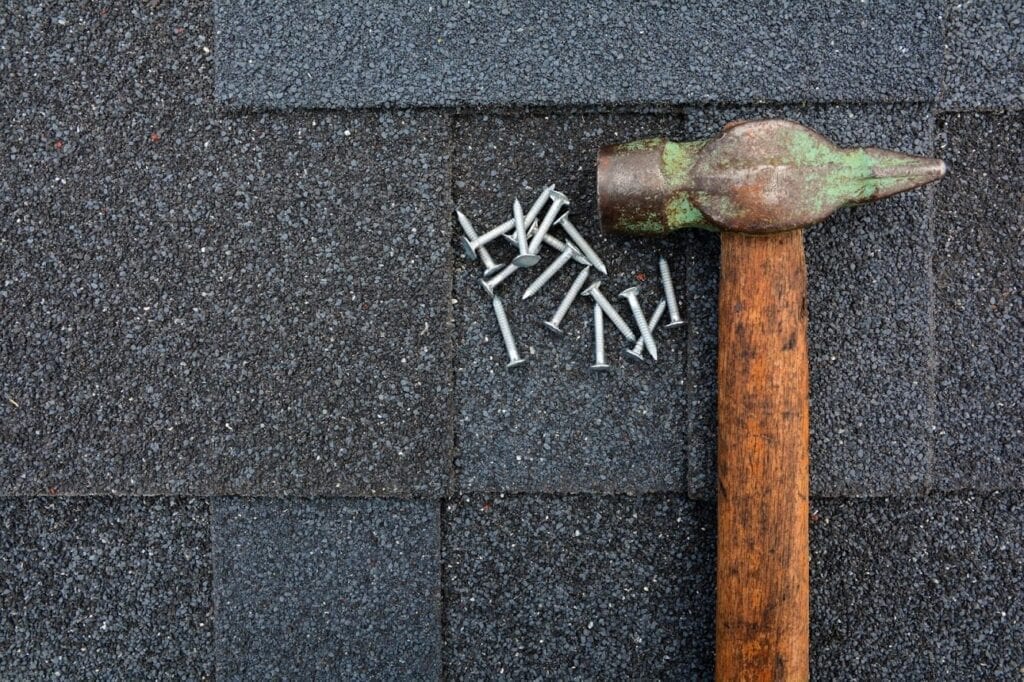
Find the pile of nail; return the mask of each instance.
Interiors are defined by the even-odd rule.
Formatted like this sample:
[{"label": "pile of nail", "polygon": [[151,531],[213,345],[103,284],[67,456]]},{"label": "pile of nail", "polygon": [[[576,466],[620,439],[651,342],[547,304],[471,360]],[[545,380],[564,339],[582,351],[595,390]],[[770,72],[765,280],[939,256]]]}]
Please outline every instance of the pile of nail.
[{"label": "pile of nail", "polygon": [[[484,268],[483,287],[491,297],[498,325],[509,359],[507,367],[512,368],[526,361],[519,353],[506,313],[503,299],[497,293],[499,285],[515,273],[530,268],[539,263],[543,245],[559,254],[527,288],[522,296],[524,300],[534,295],[571,260],[583,266],[552,315],[542,323],[556,334],[562,335],[560,325],[572,304],[581,294],[593,299],[594,360],[592,370],[609,369],[605,354],[604,319],[609,319],[617,329],[633,346],[625,351],[630,358],[642,362],[658,360],[657,348],[652,333],[667,311],[670,318],[666,328],[682,324],[668,262],[663,257],[658,260],[664,296],[650,317],[645,316],[638,299],[638,287],[633,286],[618,294],[627,300],[637,329],[636,333],[600,289],[601,281],[587,283],[593,270],[608,275],[606,265],[569,219],[569,199],[552,185],[545,188],[525,214],[518,199],[514,200],[512,218],[480,234],[469,219],[459,210],[456,215],[464,236],[462,243],[467,259],[480,261]],[[509,265],[498,264],[486,246],[500,238],[509,242],[518,250]],[[565,241],[550,233],[556,225],[566,237]]]}]

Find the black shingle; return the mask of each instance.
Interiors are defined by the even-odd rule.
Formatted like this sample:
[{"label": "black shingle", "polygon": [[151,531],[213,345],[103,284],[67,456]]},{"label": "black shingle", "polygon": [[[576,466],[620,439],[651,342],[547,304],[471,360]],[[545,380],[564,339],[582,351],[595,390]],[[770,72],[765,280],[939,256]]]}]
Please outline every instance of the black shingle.
[{"label": "black shingle", "polygon": [[1013,493],[980,498],[943,496],[915,499],[821,501],[812,530],[812,678],[825,680],[877,679],[925,680],[980,679],[1019,679],[1024,669],[1024,495]]},{"label": "black shingle", "polygon": [[[456,468],[462,490],[573,491],[685,490],[685,394],[682,386],[686,336],[680,328],[658,332],[660,362],[652,367],[631,363],[622,351],[626,343],[610,323],[606,325],[607,358],[613,368],[604,374],[593,372],[592,303],[588,297],[575,302],[562,326],[566,336],[558,337],[541,325],[553,312],[580,267],[571,263],[534,298],[521,302],[521,293],[554,256],[549,248],[544,263],[518,273],[500,287],[519,348],[528,363],[506,371],[507,360],[488,295],[480,285],[481,263],[455,259],[455,333],[458,348],[455,367],[456,423]],[[605,282],[602,288],[612,300],[627,286],[641,285],[641,300],[649,315],[662,294],[657,275],[659,252],[671,259],[681,295],[683,249],[680,241],[646,242],[601,236],[596,216],[594,185],[596,154],[599,144],[642,136],[682,134],[682,119],[676,115],[534,115],[509,117],[477,116],[456,119],[453,165],[455,202],[482,229],[510,218],[513,198],[519,197],[528,207],[544,186],[552,182],[570,197],[572,220],[606,262],[610,276],[592,275]],[[506,262],[516,253],[511,243],[495,244],[493,256]],[[619,311],[628,318],[628,306],[616,299]]]},{"label": "black shingle", "polygon": [[713,514],[708,505],[670,496],[615,497],[581,496],[556,497],[532,496],[491,498],[478,495],[458,499],[448,506],[444,530],[445,594],[446,603],[445,670],[452,679],[613,679],[691,679],[707,676],[713,654]]},{"label": "black shingle", "polygon": [[[446,671],[454,678],[487,679],[499,676],[583,679],[616,675],[640,678],[710,679],[713,664],[714,552],[713,511],[707,505],[664,496],[618,497],[475,496],[450,503],[445,524]],[[1018,676],[1024,655],[1024,498],[1017,492],[984,498],[944,496],[909,499],[823,500],[813,504],[811,548],[812,559],[811,636],[812,671],[814,679],[1000,679]]]},{"label": "black shingle", "polygon": [[1024,106],[1024,0],[947,0],[945,51],[942,93],[939,101],[943,108],[951,110],[1017,108]]},{"label": "black shingle", "polygon": [[7,680],[52,679],[209,679],[213,669],[213,627],[208,504],[204,501],[167,498],[121,498],[35,499],[0,498],[0,678]]},{"label": "black shingle", "polygon": [[0,181],[0,346],[1,492],[234,493],[438,493],[448,476],[450,383],[447,116],[425,113],[219,117],[212,102],[207,5],[103,7],[23,6],[0,19],[17,95],[1,102]]},{"label": "black shingle", "polygon": [[440,620],[439,510],[437,502],[409,500],[316,500],[218,499],[214,504],[213,532],[217,641],[216,667],[218,679],[436,679],[440,671]]},{"label": "black shingle", "polygon": [[712,0],[684,5],[654,1],[624,4],[607,0],[574,7],[544,0],[528,2],[424,3],[412,0],[384,5],[337,0],[310,4],[217,0],[217,97],[230,105],[253,107],[362,107],[386,105],[543,105],[772,101],[928,101],[937,95],[942,64],[942,2],[935,0],[877,4],[856,3],[739,4]]},{"label": "black shingle", "polygon": [[[930,190],[921,190],[841,212],[822,225],[813,227],[806,234],[809,289],[809,334],[811,373],[811,491],[818,495],[890,495],[923,491],[931,465],[931,426],[933,413],[930,278],[931,241]],[[716,365],[718,245],[715,235],[697,234],[689,237],[686,280],[690,314],[688,373],[691,494],[701,497],[713,496],[715,437],[715,369]],[[850,146],[874,145],[917,154],[932,153],[932,118],[926,106],[869,106],[865,107],[705,108],[688,110],[686,136],[698,139],[717,132],[723,123],[735,118],[788,117],[812,126],[840,144]]]},{"label": "black shingle", "polygon": [[1002,115],[974,114],[950,115],[943,119],[942,153],[948,158],[950,170],[937,195],[935,271],[936,282],[937,416],[935,486],[941,489],[1019,488],[1024,485],[1024,339],[1022,332],[1024,250],[1024,181],[1021,162],[1024,157],[1024,112]]}]

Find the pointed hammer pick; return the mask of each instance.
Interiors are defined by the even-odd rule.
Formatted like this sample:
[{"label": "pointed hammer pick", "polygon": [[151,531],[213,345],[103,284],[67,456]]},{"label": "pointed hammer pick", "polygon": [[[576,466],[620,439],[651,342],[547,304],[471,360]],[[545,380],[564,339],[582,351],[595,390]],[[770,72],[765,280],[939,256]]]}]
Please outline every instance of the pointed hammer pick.
[{"label": "pointed hammer pick", "polygon": [[841,207],[873,201],[938,180],[946,170],[942,161],[873,148],[841,149],[813,130],[787,120],[733,121],[711,140],[685,142],[651,139],[603,147],[599,152],[597,180],[602,227],[606,233],[639,236],[663,235],[686,227],[720,231],[721,249],[719,297],[717,494],[716,675],[717,680],[807,680],[809,673],[809,388],[804,228],[820,222]]}]

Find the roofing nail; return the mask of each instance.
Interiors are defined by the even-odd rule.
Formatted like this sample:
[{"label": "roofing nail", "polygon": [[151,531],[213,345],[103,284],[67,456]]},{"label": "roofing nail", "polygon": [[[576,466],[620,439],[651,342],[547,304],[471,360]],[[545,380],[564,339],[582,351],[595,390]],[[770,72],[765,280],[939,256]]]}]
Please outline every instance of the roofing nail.
[{"label": "roofing nail", "polygon": [[604,316],[602,307],[599,303],[595,302],[593,309],[595,362],[591,366],[592,370],[604,371],[610,367],[606,362],[605,358],[604,339]]},{"label": "roofing nail", "polygon": [[634,319],[638,327],[642,341],[649,355],[655,360],[657,360],[657,349],[645,316],[641,307],[637,296],[639,289],[636,285],[628,288],[620,293],[620,297],[626,298],[633,313]]},{"label": "roofing nail", "polygon": [[536,294],[573,256],[575,248],[564,250],[530,285],[529,285],[522,295],[522,299],[525,300]]},{"label": "roofing nail", "polygon": [[463,238],[462,243],[465,254],[470,260],[476,260],[477,256],[477,249],[505,234],[514,227],[514,221],[510,220],[491,229],[474,239]]},{"label": "roofing nail", "polygon": [[[567,248],[567,243],[550,234],[550,232],[543,237],[543,243],[548,246],[561,253]],[[578,250],[574,256],[574,260],[579,263],[586,266],[591,265],[590,261],[581,253]],[[528,238],[532,238],[536,233],[538,225],[535,221],[527,232]],[[505,234],[505,238],[512,243],[517,244],[514,234]]]},{"label": "roofing nail", "polygon": [[[648,322],[648,326],[652,333],[652,335],[666,309],[666,299],[662,299],[659,303]],[[644,361],[644,342],[642,338],[636,342],[633,348],[625,351],[627,355],[636,360],[642,362]]]},{"label": "roofing nail", "polygon": [[550,195],[552,203],[540,225],[536,233],[532,238],[529,244],[529,252],[536,255],[539,251],[543,238],[555,221],[559,211],[565,206],[569,204],[569,200],[567,196],[560,192],[556,191],[552,191]]},{"label": "roofing nail", "polygon": [[628,341],[632,342],[636,341],[636,336],[629,326],[599,289],[601,282],[595,282],[581,293],[591,296],[602,309],[604,313],[613,323],[620,332]]},{"label": "roofing nail", "polygon": [[559,326],[571,305],[574,301],[585,284],[590,273],[590,266],[588,265],[580,272],[564,296],[555,312],[549,320],[544,321],[544,325],[557,334],[563,333]]},{"label": "roofing nail", "polygon": [[521,268],[533,267],[539,260],[539,256],[530,252],[526,234],[526,222],[522,210],[522,206],[517,198],[513,204],[513,208],[515,232],[519,253],[512,261],[515,265]]},{"label": "roofing nail", "polygon": [[481,283],[490,296],[495,296],[495,288],[520,268],[513,262],[489,279],[481,279]]},{"label": "roofing nail", "polygon": [[683,324],[678,305],[676,295],[668,262],[664,257],[659,257],[659,268],[666,302],[670,320],[665,326],[671,328]]},{"label": "roofing nail", "polygon": [[516,367],[526,361],[519,354],[510,327],[501,297],[496,296],[492,298],[492,303],[509,359],[508,368]]},{"label": "roofing nail", "polygon": [[531,225],[538,216],[543,206],[548,200],[555,187],[554,185],[551,185],[544,188],[544,189],[527,212],[524,221],[525,225]]},{"label": "roofing nail", "polygon": [[[487,277],[502,269],[503,265],[496,263],[486,247],[481,245],[477,248],[476,252],[485,268],[483,276]],[[456,210],[457,217],[466,239],[470,242],[479,238],[470,220],[460,211]]]},{"label": "roofing nail", "polygon": [[587,241],[582,236],[577,229],[571,222],[568,217],[568,213],[564,213],[557,222],[570,239],[574,242],[577,247],[594,267],[603,274],[607,274],[606,266]]}]

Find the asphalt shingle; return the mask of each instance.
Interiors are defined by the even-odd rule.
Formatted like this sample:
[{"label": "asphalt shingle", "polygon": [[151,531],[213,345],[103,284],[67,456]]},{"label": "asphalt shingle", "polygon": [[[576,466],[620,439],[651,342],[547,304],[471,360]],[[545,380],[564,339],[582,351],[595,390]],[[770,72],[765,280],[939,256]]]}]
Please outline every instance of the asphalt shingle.
[{"label": "asphalt shingle", "polygon": [[[934,409],[930,289],[932,241],[930,223],[931,189],[924,189],[842,212],[806,233],[811,381],[811,485],[813,494],[830,496],[915,494],[925,489],[932,462],[931,427]],[[707,499],[714,495],[718,242],[713,234],[693,234],[686,245],[686,297],[689,307],[689,350],[687,365],[690,493]],[[932,118],[926,106],[864,106],[860,107],[698,108],[687,110],[686,137],[699,138],[713,134],[733,118],[788,117],[814,127],[841,145],[854,146],[872,145],[918,154],[932,153]]]},{"label": "asphalt shingle", "polygon": [[[446,619],[445,670],[457,679],[489,679],[497,676],[575,679],[620,675],[632,678],[710,679],[712,674],[714,590],[714,519],[710,505],[664,496],[617,497],[473,496],[450,502],[445,519],[444,540]],[[811,673],[815,679],[1007,679],[1019,674],[1024,656],[1024,499],[1019,492],[978,498],[968,495],[905,499],[819,500],[812,507]]]},{"label": "asphalt shingle", "polygon": [[940,105],[948,110],[1019,108],[1024,107],[1024,0],[947,0],[945,50],[943,84]]},{"label": "asphalt shingle", "polygon": [[663,495],[635,497],[579,496],[473,496],[450,502],[445,516],[444,545],[446,614],[445,671],[452,679],[595,679],[691,679],[707,676],[713,654],[713,511],[709,505]]},{"label": "asphalt shingle", "polygon": [[979,497],[935,496],[923,499],[820,501],[812,527],[812,619],[811,626],[812,678],[827,680],[871,679],[932,680],[973,679],[1018,679],[1024,672],[1024,497],[1020,492]]},{"label": "asphalt shingle", "polygon": [[447,116],[428,112],[219,117],[212,101],[207,5],[174,6],[25,5],[4,14],[0,28],[17,96],[2,101],[0,189],[0,346],[0,428],[0,493],[59,493],[438,494],[448,479],[450,448],[450,382]]},{"label": "asphalt shingle", "polygon": [[968,489],[1021,488],[1024,484],[1024,336],[1021,325],[1024,312],[1024,180],[1021,163],[1024,158],[1024,112],[1005,114],[961,114],[944,117],[941,152],[949,160],[950,172],[937,193],[935,272],[936,281],[937,421],[934,485],[940,489]]},{"label": "asphalt shingle", "polygon": [[217,96],[224,103],[247,108],[487,105],[497,106],[770,101],[925,101],[937,96],[942,65],[942,1],[932,0],[892,3],[739,4],[713,0],[678,5],[653,0],[625,5],[607,0],[574,8],[548,0],[522,2],[430,3],[408,0],[381,5],[340,0],[283,4],[264,0],[216,0]]},{"label": "asphalt shingle", "polygon": [[205,501],[169,498],[125,498],[30,499],[7,498],[0,501],[0,678],[11,680],[60,679],[209,679],[213,668],[213,628],[208,506]]},{"label": "asphalt shingle", "polygon": [[[543,263],[518,273],[499,287],[525,364],[510,371],[488,294],[481,288],[481,263],[455,259],[455,312],[456,469],[461,490],[551,491],[555,492],[684,490],[686,473],[683,374],[685,335],[680,328],[658,331],[659,363],[645,367],[629,361],[622,351],[627,344],[610,323],[606,325],[606,348],[611,370],[601,374],[589,369],[593,362],[592,301],[584,296],[572,306],[562,326],[565,336],[556,336],[540,323],[550,317],[581,267],[572,263],[534,297],[521,302],[521,293],[553,257],[555,252],[547,248]],[[544,186],[552,183],[569,196],[572,220],[606,263],[610,276],[592,273],[592,280],[604,280],[602,289],[628,319],[629,309],[616,295],[630,285],[641,285],[641,301],[649,315],[662,294],[658,276],[658,253],[670,258],[681,294],[683,252],[679,241],[646,242],[601,236],[595,212],[595,152],[600,144],[643,136],[682,134],[682,118],[674,115],[535,115],[508,117],[483,115],[456,119],[453,173],[455,202],[482,230],[510,218],[515,196],[528,207]],[[500,243],[491,248],[495,258],[506,262],[516,253],[512,244]],[[462,235],[452,219],[452,235]]]},{"label": "asphalt shingle", "polygon": [[281,500],[233,498],[215,500],[213,517],[214,587],[217,618],[216,670],[218,679],[436,679],[440,672],[440,583],[439,508],[436,502],[417,500]]}]

